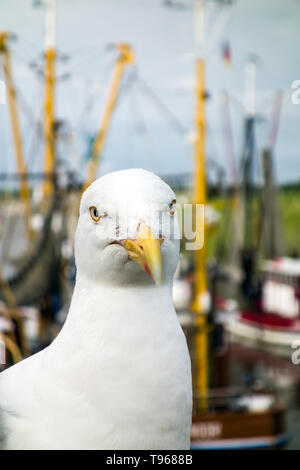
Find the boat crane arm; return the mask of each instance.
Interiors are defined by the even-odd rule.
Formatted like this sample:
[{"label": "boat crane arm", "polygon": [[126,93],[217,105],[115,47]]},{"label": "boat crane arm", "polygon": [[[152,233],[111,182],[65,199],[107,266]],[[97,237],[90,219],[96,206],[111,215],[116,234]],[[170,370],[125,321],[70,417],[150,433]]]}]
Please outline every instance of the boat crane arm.
[{"label": "boat crane arm", "polygon": [[94,180],[96,176],[98,168],[100,156],[103,150],[108,130],[119,93],[122,77],[127,64],[134,62],[134,55],[130,45],[123,43],[117,44],[119,52],[111,79],[107,102],[100,123],[99,129],[94,142],[92,149],[90,161],[88,167],[87,176],[82,188],[85,190]]}]

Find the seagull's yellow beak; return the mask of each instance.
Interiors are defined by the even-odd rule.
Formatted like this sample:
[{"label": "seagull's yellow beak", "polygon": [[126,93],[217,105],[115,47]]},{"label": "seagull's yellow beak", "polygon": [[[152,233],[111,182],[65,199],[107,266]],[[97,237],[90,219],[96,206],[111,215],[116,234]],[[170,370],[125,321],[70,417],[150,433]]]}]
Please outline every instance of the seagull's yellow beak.
[{"label": "seagull's yellow beak", "polygon": [[154,281],[159,286],[161,285],[162,273],[162,264],[160,247],[162,240],[158,238],[155,238],[150,229],[142,222],[139,227],[136,240],[127,239],[123,241],[123,245],[127,251],[131,259],[139,264]]}]

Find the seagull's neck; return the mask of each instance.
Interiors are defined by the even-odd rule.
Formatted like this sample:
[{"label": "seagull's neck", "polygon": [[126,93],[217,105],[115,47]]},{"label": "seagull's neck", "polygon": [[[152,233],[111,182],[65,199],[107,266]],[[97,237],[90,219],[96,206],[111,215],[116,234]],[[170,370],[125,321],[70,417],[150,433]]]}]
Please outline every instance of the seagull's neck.
[{"label": "seagull's neck", "polygon": [[71,329],[74,334],[87,335],[101,333],[108,330],[115,329],[119,330],[122,325],[138,324],[145,325],[150,322],[158,327],[160,322],[169,315],[175,315],[172,298],[172,285],[166,285],[159,287],[154,285],[122,286],[110,285],[107,283],[96,282],[83,277],[77,276],[75,287],[68,316],[64,330]]}]

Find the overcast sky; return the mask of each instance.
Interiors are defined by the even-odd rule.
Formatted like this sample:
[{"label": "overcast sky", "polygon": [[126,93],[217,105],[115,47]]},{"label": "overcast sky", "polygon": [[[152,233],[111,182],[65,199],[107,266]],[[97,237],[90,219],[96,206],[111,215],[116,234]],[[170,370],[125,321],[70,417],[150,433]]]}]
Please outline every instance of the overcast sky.
[{"label": "overcast sky", "polygon": [[[85,148],[88,134],[96,132],[104,104],[114,60],[114,51],[104,49],[109,42],[126,41],[134,48],[138,73],[180,122],[175,125],[135,81],[131,83],[133,68],[128,67],[117,108],[114,114],[100,165],[100,173],[127,167],[143,167],[161,174],[169,174],[191,171],[193,166],[193,150],[188,137],[193,128],[194,106],[194,62],[195,48],[192,9],[169,9],[159,0],[57,0],[57,48],[60,53],[69,55],[71,60],[58,63],[57,74],[60,78],[66,71],[71,73],[70,79],[58,82],[56,94],[56,118],[66,120],[73,136],[60,150],[60,157],[76,167]],[[206,82],[210,97],[207,103],[207,118],[208,126],[207,153],[229,172],[229,166],[223,139],[219,94],[225,88],[232,96],[230,110],[233,123],[235,153],[238,160],[242,148],[243,110],[244,66],[248,53],[260,56],[257,72],[257,111],[263,118],[257,128],[257,152],[267,143],[273,91],[279,89],[285,91],[278,137],[275,150],[277,177],[280,182],[300,180],[300,106],[291,103],[291,83],[300,77],[300,2],[295,0],[237,0],[225,29],[207,59]],[[41,7],[34,9],[32,0],[0,0],[0,29],[15,32],[19,39],[11,43],[14,75],[22,97],[19,102],[26,159],[31,170],[40,169],[42,162],[42,145],[35,145],[32,117],[42,116],[42,82],[28,64],[33,60],[40,61],[44,43],[44,22],[45,10]],[[7,105],[0,105],[0,138],[1,152],[0,171],[15,171]],[[232,53],[232,67],[226,67],[221,58],[221,43],[229,39]]]}]

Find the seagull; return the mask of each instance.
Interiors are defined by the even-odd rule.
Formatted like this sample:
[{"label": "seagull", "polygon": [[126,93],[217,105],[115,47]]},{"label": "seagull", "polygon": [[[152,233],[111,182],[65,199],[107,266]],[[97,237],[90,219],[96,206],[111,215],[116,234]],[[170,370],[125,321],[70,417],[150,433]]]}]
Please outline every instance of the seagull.
[{"label": "seagull", "polygon": [[150,449],[190,449],[192,397],[191,364],[185,337],[178,320],[172,301],[172,283],[179,256],[179,231],[176,214],[176,197],[171,188],[156,175],[143,169],[129,169],[107,174],[93,182],[82,195],[74,246],[76,269],[76,281],[67,319],[59,334],[47,348],[7,369],[0,374],[0,448],[5,449],[107,449],[111,450]]}]

